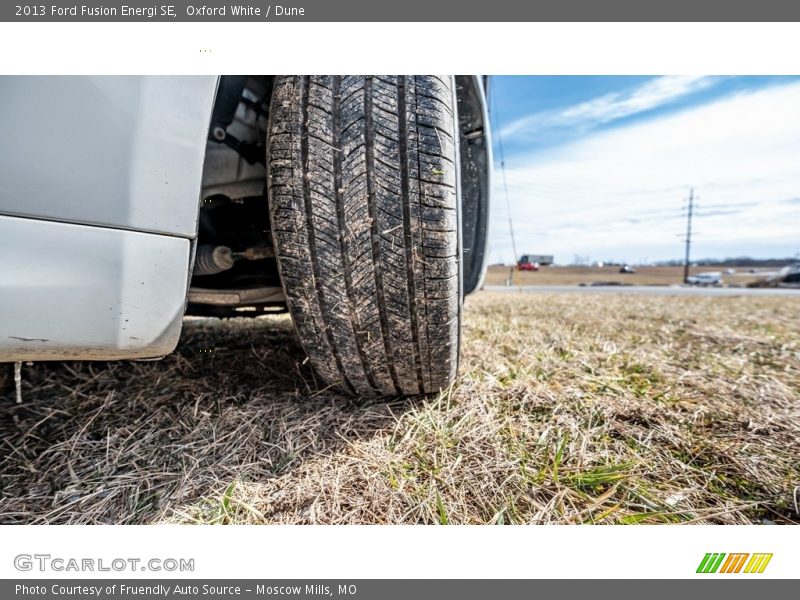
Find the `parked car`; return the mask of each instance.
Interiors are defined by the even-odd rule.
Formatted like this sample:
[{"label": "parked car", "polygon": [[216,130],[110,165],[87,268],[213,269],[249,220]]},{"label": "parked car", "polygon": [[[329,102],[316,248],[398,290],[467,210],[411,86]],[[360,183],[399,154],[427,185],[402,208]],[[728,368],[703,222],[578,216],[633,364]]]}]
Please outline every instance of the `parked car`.
[{"label": "parked car", "polygon": [[693,275],[687,276],[686,283],[690,285],[705,286],[717,286],[722,285],[723,281],[720,272],[706,272]]},{"label": "parked car", "polygon": [[628,265],[623,265],[622,267],[621,265],[619,272],[622,274],[635,274],[636,270],[632,267]]},{"label": "parked car", "polygon": [[531,260],[531,258],[527,255],[522,255],[517,263],[517,269],[521,271],[538,271],[540,267],[539,263]]},{"label": "parked car", "polygon": [[250,316],[288,310],[311,363],[325,381],[351,393],[371,396],[435,392],[453,382],[458,366],[463,295],[477,289],[483,279],[490,183],[491,149],[483,78],[472,76],[263,76],[181,77],[0,77],[0,125],[7,141],[0,155],[0,361],[103,360],[163,357],[176,347],[184,314],[221,317]]}]

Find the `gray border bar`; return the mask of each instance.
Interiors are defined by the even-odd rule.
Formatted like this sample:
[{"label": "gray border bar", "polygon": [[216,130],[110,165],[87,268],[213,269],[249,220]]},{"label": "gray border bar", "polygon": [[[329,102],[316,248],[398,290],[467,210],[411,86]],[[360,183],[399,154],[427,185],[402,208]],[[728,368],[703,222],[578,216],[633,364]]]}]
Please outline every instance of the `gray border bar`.
[{"label": "gray border bar", "polygon": [[[652,600],[701,597],[723,597],[727,600],[789,597],[797,582],[789,580],[756,579],[747,576],[724,578],[716,574],[688,580],[386,580],[168,580],[3,580],[0,584],[0,597],[5,599],[70,600],[159,600],[179,598],[204,598],[216,600],[262,600],[266,598],[278,598],[282,600],[318,600],[329,598],[336,600],[439,600],[445,598],[507,600],[526,598],[613,598],[617,600]],[[240,592],[202,594],[203,586],[231,586],[240,588]],[[156,588],[151,592],[143,594],[120,593],[123,586]],[[86,593],[68,595],[54,592],[54,587],[61,588],[86,587]],[[20,594],[17,585],[44,588],[35,592]],[[195,587],[187,594],[175,595],[175,585]]]},{"label": "gray border bar", "polygon": [[[522,0],[465,0],[460,2],[437,0],[401,0],[389,1],[363,0],[291,0],[284,4],[271,4],[267,1],[245,0],[241,3],[221,0],[134,0],[124,2],[89,0],[13,0],[0,4],[0,21],[54,22],[258,22],[262,21],[353,22],[655,22],[667,21],[688,22],[745,22],[800,21],[800,2],[785,0],[562,0],[543,0],[526,2]],[[233,6],[248,6],[254,9],[243,14],[234,14]],[[142,9],[140,13],[124,14],[123,6]],[[110,9],[105,13],[91,9]]]}]

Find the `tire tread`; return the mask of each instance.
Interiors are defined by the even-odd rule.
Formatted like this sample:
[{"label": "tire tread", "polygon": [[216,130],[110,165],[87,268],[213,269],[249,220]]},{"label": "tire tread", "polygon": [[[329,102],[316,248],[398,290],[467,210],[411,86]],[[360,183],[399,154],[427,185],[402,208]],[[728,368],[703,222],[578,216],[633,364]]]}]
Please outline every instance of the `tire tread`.
[{"label": "tire tread", "polygon": [[432,76],[288,76],[276,78],[271,106],[268,156],[269,202],[277,260],[290,311],[302,345],[318,373],[326,382],[361,395],[417,394],[435,392],[452,383],[457,370],[460,327],[461,275],[457,215],[455,126],[451,79]]}]

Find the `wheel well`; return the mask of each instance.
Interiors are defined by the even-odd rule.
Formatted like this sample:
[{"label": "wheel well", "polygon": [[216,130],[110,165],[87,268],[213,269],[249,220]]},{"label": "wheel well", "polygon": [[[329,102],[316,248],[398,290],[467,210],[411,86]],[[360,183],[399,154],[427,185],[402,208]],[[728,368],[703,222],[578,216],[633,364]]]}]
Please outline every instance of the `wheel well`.
[{"label": "wheel well", "polygon": [[[206,148],[194,265],[188,299],[187,315],[254,316],[286,307],[273,249],[268,207],[265,165],[269,108],[274,76],[253,76],[230,75],[221,77],[213,109]],[[456,76],[456,89],[460,135],[462,234],[463,246],[464,292],[470,293],[479,287],[483,278],[486,249],[490,184],[491,151],[483,81],[478,76]]]},{"label": "wheel well", "polygon": [[254,316],[286,307],[274,256],[268,212],[265,163],[269,106],[274,76],[222,76],[219,83],[207,139],[202,183],[195,258],[188,298],[187,314],[209,316]]}]

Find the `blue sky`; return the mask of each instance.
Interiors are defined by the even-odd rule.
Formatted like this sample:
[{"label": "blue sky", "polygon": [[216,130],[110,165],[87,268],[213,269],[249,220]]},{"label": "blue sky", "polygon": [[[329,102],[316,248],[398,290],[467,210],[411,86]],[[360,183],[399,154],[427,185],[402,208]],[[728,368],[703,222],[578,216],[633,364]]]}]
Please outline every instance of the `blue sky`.
[{"label": "blue sky", "polygon": [[[510,207],[519,253],[555,254],[557,262],[568,263],[578,256],[599,260],[638,262],[678,258],[681,254],[680,234],[686,225],[680,213],[692,186],[698,198],[694,257],[759,256],[794,256],[800,249],[800,77],[632,76],[520,76],[491,78],[490,91],[496,166],[500,167],[499,142],[503,145]],[[510,262],[513,256],[508,228],[508,207],[500,168],[496,168],[490,231],[490,261]]]}]

